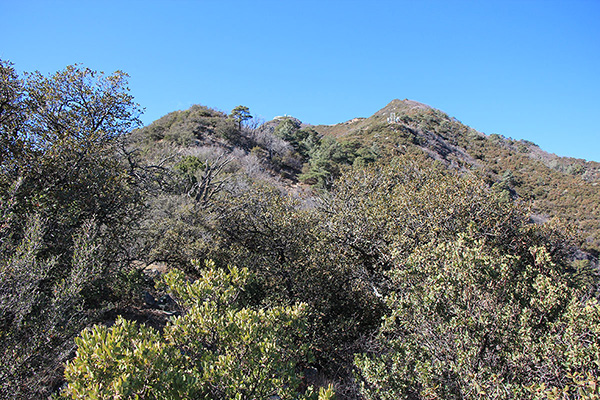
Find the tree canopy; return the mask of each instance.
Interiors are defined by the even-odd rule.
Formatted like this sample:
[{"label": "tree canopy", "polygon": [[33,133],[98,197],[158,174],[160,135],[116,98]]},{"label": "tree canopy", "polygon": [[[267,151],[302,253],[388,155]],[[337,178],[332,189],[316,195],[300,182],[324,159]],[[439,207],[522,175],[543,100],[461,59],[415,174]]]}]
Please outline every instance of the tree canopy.
[{"label": "tree canopy", "polygon": [[238,129],[242,129],[242,123],[252,118],[249,108],[245,106],[239,105],[232,110],[230,116],[232,118],[238,123]]},{"label": "tree canopy", "polygon": [[0,330],[2,354],[0,376],[2,397],[32,398],[48,394],[60,379],[60,363],[73,345],[72,338],[91,320],[98,319],[98,313],[126,291],[129,271],[127,243],[142,209],[142,195],[135,187],[136,181],[122,151],[121,138],[138,123],[139,108],[128,93],[126,75],[122,72],[106,75],[78,66],[70,66],[56,74],[45,76],[36,72],[19,79],[11,64],[3,61],[0,65],[2,80],[2,97],[0,101],[0,257]]}]

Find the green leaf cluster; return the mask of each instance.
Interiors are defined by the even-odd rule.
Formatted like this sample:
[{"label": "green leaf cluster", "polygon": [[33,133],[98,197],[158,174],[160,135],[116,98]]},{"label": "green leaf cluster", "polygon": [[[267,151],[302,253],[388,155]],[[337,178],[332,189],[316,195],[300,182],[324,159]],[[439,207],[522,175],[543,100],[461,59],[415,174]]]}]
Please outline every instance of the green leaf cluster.
[{"label": "green leaf cluster", "polygon": [[[164,284],[185,309],[184,314],[171,320],[162,333],[121,319],[112,327],[97,326],[84,332],[77,340],[78,348],[76,359],[68,363],[65,373],[68,385],[61,395],[68,398],[116,398],[173,399],[180,398],[219,399],[226,398],[245,399],[264,398],[275,395],[282,399],[305,398],[296,391],[299,385],[296,364],[309,356],[303,339],[306,332],[306,311],[304,305],[253,309],[241,305],[237,299],[250,277],[248,270],[232,267],[226,272],[215,267],[214,263],[208,261],[201,277],[192,283],[188,282],[181,272],[173,271],[164,276]],[[320,399],[332,398],[333,392],[321,390]],[[316,394],[307,393],[306,398],[317,398]]]}]

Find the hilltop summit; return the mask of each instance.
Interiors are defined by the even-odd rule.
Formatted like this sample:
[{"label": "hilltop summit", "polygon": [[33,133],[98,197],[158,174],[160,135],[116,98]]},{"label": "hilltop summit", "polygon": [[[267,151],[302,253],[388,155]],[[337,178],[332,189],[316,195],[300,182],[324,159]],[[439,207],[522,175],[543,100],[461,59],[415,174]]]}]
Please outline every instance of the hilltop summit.
[{"label": "hilltop summit", "polygon": [[394,99],[383,108],[374,114],[374,116],[390,114],[391,113],[408,113],[412,111],[425,110],[430,110],[433,108],[423,103],[421,103],[413,100],[405,99],[404,100]]}]

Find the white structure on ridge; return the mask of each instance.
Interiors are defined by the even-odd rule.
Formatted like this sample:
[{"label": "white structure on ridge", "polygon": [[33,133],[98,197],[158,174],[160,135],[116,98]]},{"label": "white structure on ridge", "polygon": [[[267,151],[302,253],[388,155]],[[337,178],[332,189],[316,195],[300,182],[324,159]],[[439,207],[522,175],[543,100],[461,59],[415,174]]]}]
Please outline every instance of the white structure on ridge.
[{"label": "white structure on ridge", "polygon": [[388,118],[387,117],[387,122],[390,123],[399,123],[401,119],[401,117],[400,116],[396,116],[396,113],[392,112]]}]

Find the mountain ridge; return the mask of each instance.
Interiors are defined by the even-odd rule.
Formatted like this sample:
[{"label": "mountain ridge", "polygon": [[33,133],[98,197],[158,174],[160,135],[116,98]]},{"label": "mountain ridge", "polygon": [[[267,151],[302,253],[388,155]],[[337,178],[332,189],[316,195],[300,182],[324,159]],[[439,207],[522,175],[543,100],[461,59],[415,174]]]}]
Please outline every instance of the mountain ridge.
[{"label": "mountain ridge", "polygon": [[576,226],[583,234],[584,247],[600,251],[600,207],[600,163],[567,157],[562,157],[546,152],[532,142],[525,140],[516,140],[496,134],[487,135],[468,126],[440,110],[416,101],[395,99],[369,117],[359,117],[333,125],[309,125],[291,116],[279,117],[261,124],[249,121],[240,131],[226,113],[203,106],[196,105],[187,110],[170,113],[133,134],[152,147],[176,147],[178,152],[189,155],[214,151],[229,154],[255,173],[278,182],[280,186],[299,189],[298,183],[307,187],[317,184],[323,186],[349,165],[365,165],[376,161],[383,162],[399,155],[426,157],[451,169],[479,175],[508,200],[520,199],[531,203],[533,212],[541,220],[557,217]]}]

